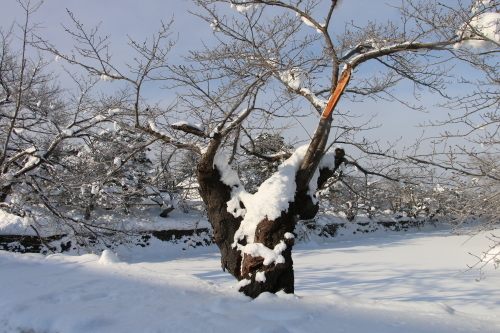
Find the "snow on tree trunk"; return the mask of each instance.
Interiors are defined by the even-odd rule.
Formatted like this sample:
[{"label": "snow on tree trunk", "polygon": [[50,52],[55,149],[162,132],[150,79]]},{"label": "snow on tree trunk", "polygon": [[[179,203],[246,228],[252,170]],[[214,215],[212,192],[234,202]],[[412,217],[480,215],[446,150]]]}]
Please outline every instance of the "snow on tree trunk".
[{"label": "snow on tree trunk", "polygon": [[240,267],[242,258],[239,252],[232,247],[235,232],[239,229],[242,217],[235,217],[227,211],[227,203],[231,197],[231,187],[224,183],[221,179],[221,174],[213,165],[213,154],[204,154],[198,164],[197,175],[199,183],[199,192],[206,206],[208,217],[213,229],[215,241],[221,252],[221,263],[223,270],[227,270],[228,272],[239,280],[241,279]]},{"label": "snow on tree trunk", "polygon": [[215,154],[215,148],[202,155],[197,172],[200,188],[200,194],[207,206],[208,215],[214,231],[214,238],[221,252],[221,266],[239,280],[240,291],[249,296],[255,298],[263,292],[277,292],[282,290],[288,293],[294,293],[294,276],[292,254],[292,248],[294,244],[294,229],[298,219],[309,219],[314,217],[319,209],[313,194],[318,185],[322,184],[332,175],[342,160],[335,157],[335,152],[325,155],[311,182],[312,186],[308,186],[305,190],[297,191],[296,184],[296,175],[308,147],[303,145],[292,156],[280,166],[278,171],[262,184],[254,195],[246,192],[239,179],[237,174],[227,163],[225,156]]}]

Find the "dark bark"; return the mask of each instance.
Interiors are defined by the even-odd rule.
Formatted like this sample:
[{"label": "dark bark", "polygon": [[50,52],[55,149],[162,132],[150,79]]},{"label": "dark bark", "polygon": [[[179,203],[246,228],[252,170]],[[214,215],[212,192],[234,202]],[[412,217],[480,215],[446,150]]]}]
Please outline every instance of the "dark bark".
[{"label": "dark bark", "polygon": [[[272,249],[283,240],[287,248],[280,254],[285,258],[284,263],[274,263],[267,265],[263,264],[264,258],[260,257],[255,258],[248,254],[244,254],[244,259],[242,265],[242,278],[250,280],[250,283],[240,288],[240,291],[246,295],[254,298],[265,292],[275,293],[282,290],[287,293],[294,293],[294,275],[292,255],[292,248],[294,244],[294,238],[286,239],[284,234],[293,232],[297,220],[292,212],[282,212],[281,216],[273,220],[265,219],[257,225],[254,241],[256,243],[261,243],[267,247]],[[265,276],[265,281],[256,281],[256,277],[258,272],[264,272]]]},{"label": "dark bark", "polygon": [[197,173],[199,184],[199,191],[202,198],[206,205],[209,221],[212,226],[214,234],[214,239],[221,252],[221,263],[223,270],[227,270],[228,272],[239,280],[241,280],[241,274],[240,270],[242,258],[240,252],[232,247],[234,240],[234,234],[239,228],[242,218],[240,217],[236,218],[231,214],[227,212],[227,203],[231,197],[231,188],[220,180],[220,174],[218,170],[213,167],[213,158],[205,156],[200,161],[197,169]]},{"label": "dark bark", "polygon": [[12,186],[10,185],[5,185],[7,186],[3,186],[0,190],[0,202],[5,202],[12,189]]}]

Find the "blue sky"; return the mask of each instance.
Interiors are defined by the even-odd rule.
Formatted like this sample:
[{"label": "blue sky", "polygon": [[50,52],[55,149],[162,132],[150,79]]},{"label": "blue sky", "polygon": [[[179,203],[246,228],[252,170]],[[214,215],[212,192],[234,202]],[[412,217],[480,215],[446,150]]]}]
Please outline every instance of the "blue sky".
[{"label": "blue sky", "polygon": [[[63,30],[62,24],[71,26],[71,21],[66,11],[67,7],[88,29],[100,23],[102,33],[111,35],[112,50],[116,59],[126,59],[129,54],[127,34],[138,41],[150,37],[159,26],[161,20],[168,21],[173,17],[175,21],[173,27],[174,35],[178,36],[178,42],[172,53],[173,58],[187,50],[199,47],[202,42],[209,44],[215,42],[212,29],[205,22],[189,13],[188,10],[197,10],[192,1],[178,0],[147,0],[142,2],[129,0],[91,0],[81,1],[47,0],[32,18],[33,22],[40,22],[45,28],[38,33],[48,39],[63,50],[70,50],[74,43]],[[415,128],[414,125],[439,116],[445,112],[432,106],[437,100],[435,95],[426,94],[422,97],[432,114],[425,114],[410,110],[397,103],[367,101],[363,103],[353,103],[345,99],[339,104],[339,108],[351,110],[358,114],[366,114],[379,113],[374,123],[385,125],[365,135],[374,139],[379,139],[383,142],[403,137],[406,146],[422,133],[422,128]],[[334,17],[334,27],[343,29],[345,22],[353,21],[357,25],[363,25],[369,19],[381,22],[397,17],[396,11],[384,4],[388,2],[395,5],[400,4],[397,0],[378,2],[370,0],[358,0],[356,1],[344,1]],[[15,0],[4,0],[0,14],[0,22],[4,27],[15,18],[22,20],[22,11]],[[155,90],[152,95],[156,99],[167,99],[171,98],[166,91]],[[412,93],[407,84],[399,89],[400,96],[411,98]],[[304,124],[312,134],[317,120],[312,119]],[[308,137],[300,127],[296,132],[302,137]]]}]

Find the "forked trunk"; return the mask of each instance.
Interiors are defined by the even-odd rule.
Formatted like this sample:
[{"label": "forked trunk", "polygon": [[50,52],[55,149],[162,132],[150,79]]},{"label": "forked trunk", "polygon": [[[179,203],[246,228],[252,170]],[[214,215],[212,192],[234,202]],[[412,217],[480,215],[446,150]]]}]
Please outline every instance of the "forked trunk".
[{"label": "forked trunk", "polygon": [[[240,291],[249,296],[254,298],[265,292],[275,293],[281,290],[287,293],[294,293],[294,276],[292,254],[294,239],[293,233],[296,223],[300,219],[311,219],[317,214],[318,206],[309,193],[309,184],[318,168],[319,176],[315,187],[321,187],[340,165],[344,160],[344,150],[339,148],[335,150],[335,156],[334,165],[320,168],[320,163],[324,156],[329,133],[333,110],[349,81],[352,68],[348,65],[341,76],[338,84],[331,96],[328,104],[324,111],[312,140],[294,178],[296,191],[292,200],[288,203],[288,207],[282,209],[279,216],[270,219],[266,215],[259,223],[260,216],[253,223],[257,222],[254,235],[245,235],[235,240],[235,235],[242,224],[243,219],[240,215],[228,213],[228,202],[232,200],[233,190],[242,185],[234,185],[230,186],[223,182],[222,172],[213,163],[222,138],[216,135],[200,160],[197,171],[200,193],[207,207],[209,220],[213,228],[215,241],[221,252],[221,258],[222,268],[227,270],[240,281]],[[253,243],[248,245],[246,237],[251,237]],[[243,203],[239,201],[240,208],[245,208]]]},{"label": "forked trunk", "polygon": [[[260,256],[253,256],[248,253],[243,253],[234,246],[235,234],[241,224],[242,218],[234,216],[228,212],[227,203],[231,198],[232,188],[221,181],[221,175],[213,163],[202,160],[198,167],[199,192],[207,206],[209,220],[213,228],[215,241],[221,252],[221,266],[241,282],[239,290],[246,295],[254,298],[265,292],[275,293],[282,290],[287,293],[294,293],[294,275],[292,255],[292,248],[294,244],[293,232],[298,219],[309,219],[314,217],[318,211],[318,207],[306,191],[297,192],[293,202],[289,202],[289,210],[281,212],[280,216],[274,220],[264,219],[257,225],[253,242],[260,244],[271,250],[278,249],[283,260],[276,261],[266,264],[264,258]],[[333,169],[321,169],[318,185],[322,184],[334,173]],[[239,240],[240,244],[244,245],[245,240]]]}]

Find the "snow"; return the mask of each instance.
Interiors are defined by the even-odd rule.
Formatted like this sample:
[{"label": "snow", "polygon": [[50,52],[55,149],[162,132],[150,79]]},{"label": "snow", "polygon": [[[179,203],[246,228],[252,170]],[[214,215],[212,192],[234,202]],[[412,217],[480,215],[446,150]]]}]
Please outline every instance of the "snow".
[{"label": "snow", "polygon": [[221,181],[225,184],[229,186],[238,186],[238,187],[242,186],[238,175],[236,171],[231,168],[231,164],[230,166],[227,162],[228,158],[225,154],[217,154],[214,158],[214,165],[218,170],[221,176]]},{"label": "snow", "polygon": [[294,90],[298,90],[301,88],[302,80],[304,76],[304,72],[301,69],[297,68],[292,68],[292,69],[284,71],[282,71],[279,75],[280,80],[292,89]]},{"label": "snow", "polygon": [[185,125],[192,128],[202,132],[205,130],[205,126],[201,124],[195,124],[185,121],[180,121],[170,125],[173,126],[177,126],[179,127]]},{"label": "snow", "polygon": [[93,117],[89,120],[90,124],[94,125],[107,119],[106,118],[104,115],[99,114]]},{"label": "snow", "polygon": [[69,129],[65,128],[67,129],[63,129],[62,128],[61,133],[63,136],[68,136],[68,137],[73,135],[74,133],[75,132],[71,129]]},{"label": "snow", "polygon": [[109,82],[113,82],[114,80],[115,79],[110,76],[105,74],[101,74],[100,78],[102,81]]},{"label": "snow", "polygon": [[[308,26],[316,29],[317,33],[322,33],[322,31],[316,27],[314,23],[309,20],[309,19],[305,17],[300,15],[302,22]],[[324,24],[319,24],[322,26],[324,26]]]},{"label": "snow", "polygon": [[[301,87],[300,90],[305,96],[309,96],[311,98],[312,102],[315,107],[320,107],[318,108],[323,109],[327,106],[328,102],[328,101],[317,97],[311,90],[307,88]],[[300,83],[299,86],[300,88]]]},{"label": "snow", "polygon": [[148,123],[150,128],[152,131],[164,136],[168,136],[168,133],[165,132],[160,130],[153,121],[149,121]]},{"label": "snow", "polygon": [[[245,13],[249,11],[250,10],[256,9],[261,5],[257,4],[251,4],[253,3],[245,4],[241,4],[231,3],[230,6],[231,8],[235,8],[238,12],[243,13]],[[243,3],[248,2],[245,0],[239,1]]]},{"label": "snow", "polygon": [[[270,249],[260,244],[253,244],[255,231],[259,223],[265,219],[274,220],[289,209],[289,203],[294,200],[296,189],[295,176],[308,149],[308,145],[303,145],[296,150],[292,156],[279,166],[278,171],[266,180],[259,188],[255,194],[248,193],[240,182],[237,172],[227,164],[227,157],[223,155],[215,155],[214,164],[221,174],[221,181],[232,188],[231,198],[227,203],[227,211],[237,217],[243,217],[240,227],[235,233],[233,246],[244,253],[250,254],[254,257],[260,256],[264,258],[264,264],[282,261],[281,252],[286,248],[278,244],[274,249]],[[321,168],[329,167],[333,169],[335,152],[332,150],[325,155],[320,164]],[[319,176],[319,170],[317,170],[310,184],[316,184]],[[317,188],[310,185],[308,194],[313,195]],[[246,245],[239,244],[239,240],[246,240]],[[243,203],[244,209],[240,203]]]},{"label": "snow", "polygon": [[[498,43],[500,43],[500,13],[494,12],[486,12],[478,15],[471,20],[470,25],[465,25],[458,31],[458,35],[473,39],[468,40],[458,43],[454,46],[456,49],[462,47],[471,47],[477,49],[485,49],[489,50],[498,47]],[[471,27],[485,36],[483,37],[477,36],[471,28]],[[485,37],[490,40],[484,40]],[[474,39],[475,38],[482,38],[480,39]]]},{"label": "snow", "polygon": [[4,211],[0,209],[0,235],[35,235],[35,231],[30,228],[32,221],[29,217],[22,217],[11,214],[9,214]]},{"label": "snow", "polygon": [[257,272],[256,275],[255,281],[260,282],[264,282],[266,281],[265,272],[261,271],[263,272]]},{"label": "snow", "polygon": [[91,189],[91,194],[96,195],[98,194],[100,189],[99,188],[99,184],[95,183],[96,184],[92,184]]},{"label": "snow", "polygon": [[108,109],[108,113],[110,116],[121,112],[124,111],[120,108],[113,108],[111,109],[112,108]]},{"label": "snow", "polygon": [[35,165],[40,162],[40,158],[36,156],[30,156],[24,166],[23,169],[26,169],[31,167]]},{"label": "snow", "polygon": [[107,249],[103,251],[98,261],[100,265],[109,265],[120,262],[120,261],[116,254],[110,250],[108,249]]},{"label": "snow", "polygon": [[212,23],[210,23],[210,28],[211,26],[212,30],[216,31],[220,31],[219,23],[218,20],[214,19]]},{"label": "snow", "polygon": [[113,163],[113,165],[117,166],[121,166],[122,164],[122,159],[119,157],[115,157]]},{"label": "snow", "polygon": [[286,248],[286,246],[282,240],[274,249],[270,249],[262,244],[260,243],[252,243],[244,246],[244,252],[250,255],[255,258],[258,257],[264,257],[263,265],[270,265],[274,263],[285,263],[285,259],[281,254]]},{"label": "snow", "polygon": [[440,230],[432,234],[379,234],[356,238],[339,239],[332,243],[318,244],[319,240],[294,247],[294,262],[296,277],[296,294],[263,294],[254,300],[239,293],[236,281],[220,269],[220,258],[215,247],[191,249],[186,253],[177,252],[160,241],[146,248],[122,249],[116,254],[108,250],[101,255],[87,254],[78,256],[59,254],[45,256],[37,254],[19,254],[0,251],[0,332],[62,332],[69,333],[92,332],[120,333],[135,332],[356,332],[500,332],[499,301],[500,297],[498,272],[490,269],[485,280],[474,282],[475,273],[456,274],[474,260],[468,253],[482,249],[484,238],[474,238],[468,241],[466,236],[453,236]]},{"label": "snow", "polygon": [[[239,228],[235,234],[235,245],[238,240],[245,239],[249,244],[253,243],[254,239],[255,230],[258,224],[265,218],[271,220],[275,219],[288,210],[289,205],[294,199],[296,187],[295,176],[302,160],[307,151],[308,145],[304,145],[296,150],[292,156],[279,166],[278,171],[269,178],[260,186],[258,191],[253,195],[245,192],[240,185],[237,191],[233,191],[233,195],[232,199],[228,204],[228,212],[230,212],[229,207],[233,208],[236,206],[235,202],[241,201],[246,208],[246,212]],[[238,244],[239,249],[245,252],[245,246]]]}]

